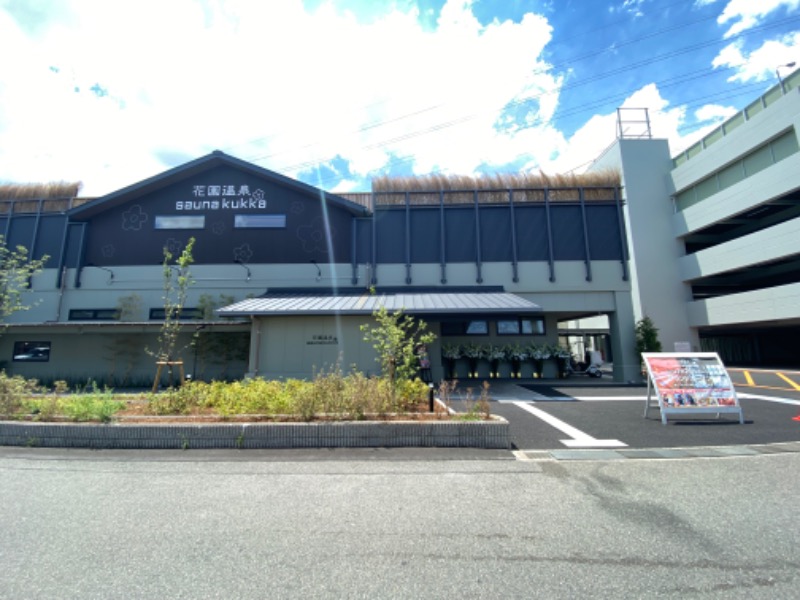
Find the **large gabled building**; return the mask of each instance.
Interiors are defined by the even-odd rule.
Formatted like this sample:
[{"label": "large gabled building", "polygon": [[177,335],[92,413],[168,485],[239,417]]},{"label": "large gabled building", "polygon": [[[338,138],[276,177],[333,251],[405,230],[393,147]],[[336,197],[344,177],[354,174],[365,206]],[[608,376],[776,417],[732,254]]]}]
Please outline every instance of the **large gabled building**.
[{"label": "large gabled building", "polygon": [[[391,185],[348,198],[328,193],[217,151],[201,158],[95,200],[0,199],[0,228],[9,244],[28,247],[34,256],[49,255],[48,267],[31,281],[36,304],[31,310],[14,315],[0,340],[0,356],[7,371],[47,379],[94,380],[115,385],[148,384],[155,371],[154,361],[143,349],[154,346],[163,317],[163,248],[177,254],[195,237],[192,287],[186,305],[182,358],[186,372],[203,379],[246,376],[305,377],[335,365],[375,373],[378,364],[360,329],[377,306],[399,309],[425,320],[439,338],[429,350],[435,380],[444,377],[441,351],[444,344],[558,344],[559,323],[591,315],[606,315],[609,325],[598,348],[613,365],[613,377],[620,382],[637,378],[639,367],[633,348],[634,323],[625,226],[618,176],[499,180],[489,184],[476,180],[450,180],[420,187]],[[532,365],[523,365],[523,377],[532,376]],[[200,343],[187,345],[195,333]],[[555,376],[555,364],[544,375]]]},{"label": "large gabled building", "polygon": [[[112,385],[149,385],[156,367],[144,348],[153,348],[164,318],[162,251],[179,252],[195,237],[193,284],[185,309],[181,359],[187,372],[197,378],[306,377],[335,365],[375,373],[378,364],[360,329],[378,306],[401,310],[425,320],[439,338],[429,350],[434,380],[444,377],[443,345],[570,344],[572,351],[597,350],[612,364],[615,381],[639,380],[641,370],[634,348],[634,321],[646,315],[653,319],[666,350],[715,350],[730,364],[799,365],[795,348],[800,326],[800,160],[797,132],[800,124],[800,75],[794,73],[688,150],[672,158],[666,141],[623,134],[592,167],[596,174],[566,178],[433,178],[382,181],[366,194],[333,195],[217,151],[98,199],[75,198],[71,188],[39,188],[40,194],[20,193],[20,186],[0,186],[0,231],[9,246],[24,245],[34,257],[49,256],[45,270],[31,280],[33,307],[10,318],[0,338],[0,358],[6,371],[45,379],[94,380]],[[523,378],[533,375],[531,364],[523,365]],[[552,363],[544,376],[557,375]]]}]

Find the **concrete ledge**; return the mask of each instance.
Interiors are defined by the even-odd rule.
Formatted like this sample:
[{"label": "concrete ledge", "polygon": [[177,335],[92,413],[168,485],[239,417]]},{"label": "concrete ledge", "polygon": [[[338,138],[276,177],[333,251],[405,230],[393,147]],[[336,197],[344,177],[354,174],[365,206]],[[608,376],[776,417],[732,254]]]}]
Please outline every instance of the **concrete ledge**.
[{"label": "concrete ledge", "polygon": [[495,416],[490,421],[381,421],[318,423],[287,423],[141,424],[91,424],[0,421],[0,445],[15,446],[108,449],[271,449],[306,448],[395,447],[464,447],[494,449],[510,449],[509,422]]}]

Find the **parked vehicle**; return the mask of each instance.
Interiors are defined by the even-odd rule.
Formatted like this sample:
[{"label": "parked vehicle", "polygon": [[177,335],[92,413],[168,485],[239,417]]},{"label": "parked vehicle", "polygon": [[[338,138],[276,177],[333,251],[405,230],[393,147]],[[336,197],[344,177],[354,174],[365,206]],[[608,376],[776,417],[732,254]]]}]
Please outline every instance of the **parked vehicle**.
[{"label": "parked vehicle", "polygon": [[596,351],[587,351],[584,362],[578,362],[572,356],[568,364],[567,376],[576,375],[586,375],[590,377],[598,378],[602,377],[602,372],[600,368],[604,363],[600,352]]}]

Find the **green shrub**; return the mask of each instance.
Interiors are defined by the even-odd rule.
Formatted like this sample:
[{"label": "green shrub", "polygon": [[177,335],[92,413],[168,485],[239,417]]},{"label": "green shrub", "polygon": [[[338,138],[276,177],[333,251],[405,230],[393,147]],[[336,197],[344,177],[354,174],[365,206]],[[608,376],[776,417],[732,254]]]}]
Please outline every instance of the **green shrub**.
[{"label": "green shrub", "polygon": [[60,398],[58,402],[59,412],[74,421],[94,421],[107,422],[111,420],[115,413],[125,407],[125,403],[118,400],[114,400],[110,393],[103,394],[80,394]]},{"label": "green shrub", "polygon": [[10,377],[4,371],[0,371],[0,415],[15,416],[21,411],[25,409],[24,401],[33,394],[41,391],[38,381],[34,379],[26,379],[19,375],[15,375]]}]

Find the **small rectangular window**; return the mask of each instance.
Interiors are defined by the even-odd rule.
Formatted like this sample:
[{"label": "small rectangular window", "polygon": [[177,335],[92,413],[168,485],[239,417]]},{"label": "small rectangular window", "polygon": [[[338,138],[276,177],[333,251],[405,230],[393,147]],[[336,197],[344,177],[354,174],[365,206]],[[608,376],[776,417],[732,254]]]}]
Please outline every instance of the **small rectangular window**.
[{"label": "small rectangular window", "polygon": [[89,320],[119,320],[119,310],[115,309],[70,309],[68,318],[70,321]]},{"label": "small rectangular window", "polygon": [[497,321],[497,335],[544,335],[545,331],[543,318],[520,318],[516,319],[506,319]]},{"label": "small rectangular window", "polygon": [[522,333],[525,335],[545,335],[545,325],[544,318],[540,318],[526,319],[522,319],[521,322]]},{"label": "small rectangular window", "polygon": [[[198,308],[183,308],[180,315],[179,320],[201,320],[203,317],[203,311]],[[166,312],[164,308],[150,308],[149,315],[150,320],[164,320]]]},{"label": "small rectangular window", "polygon": [[280,214],[271,214],[267,215],[261,214],[236,214],[234,220],[234,227],[238,229],[251,228],[261,229],[286,228],[286,215]]},{"label": "small rectangular window", "polygon": [[187,229],[205,229],[205,215],[177,216],[162,216],[157,215],[155,218],[155,229],[164,230]]},{"label": "small rectangular window", "polygon": [[501,320],[497,321],[497,335],[519,335],[521,330],[520,327],[520,322],[517,318],[513,320]]},{"label": "small rectangular window", "polygon": [[441,324],[441,334],[444,336],[471,335],[488,335],[488,322],[485,320],[472,320],[470,321],[443,321]]},{"label": "small rectangular window", "polygon": [[50,357],[51,342],[14,342],[13,355],[13,360],[17,362],[48,362]]}]

